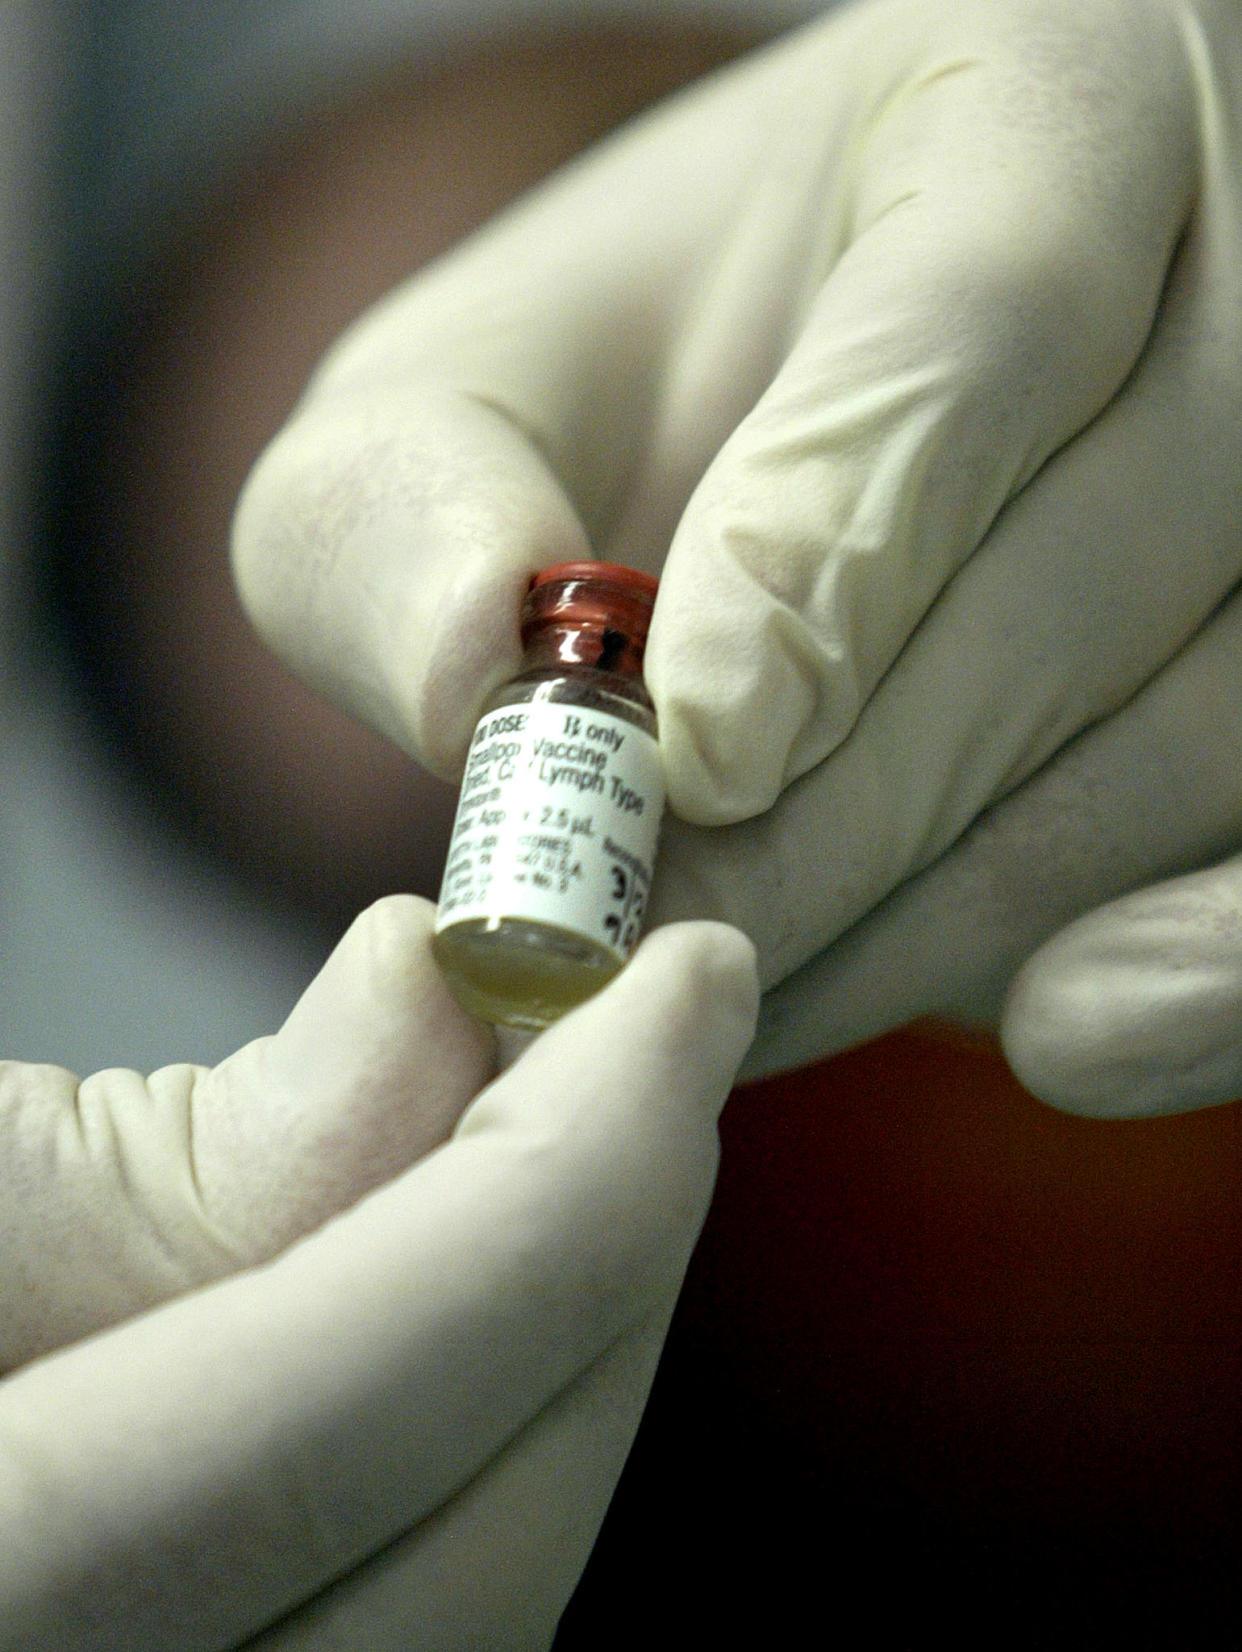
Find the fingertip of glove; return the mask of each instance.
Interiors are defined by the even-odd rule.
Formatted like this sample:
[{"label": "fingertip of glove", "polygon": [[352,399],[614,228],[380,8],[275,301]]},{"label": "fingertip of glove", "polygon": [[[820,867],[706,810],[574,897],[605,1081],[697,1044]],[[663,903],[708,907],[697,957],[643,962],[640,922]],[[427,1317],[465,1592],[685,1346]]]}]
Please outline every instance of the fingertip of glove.
[{"label": "fingertip of glove", "polygon": [[1116,970],[1091,952],[1072,929],[1046,943],[1020,970],[1008,990],[1000,1026],[1001,1046],[1016,1077],[1033,1095],[1062,1111],[1085,1117],[1122,1117],[1136,1112],[1135,1051],[1126,1058],[1127,1028],[1133,1017],[1117,989]]},{"label": "fingertip of glove", "polygon": [[435,905],[421,896],[398,893],[382,897],[365,908],[353,919],[340,944],[340,950],[366,951],[371,968],[385,975],[406,971],[413,960],[428,951],[435,920]]},{"label": "fingertip of glove", "polygon": [[326,398],[320,388],[261,454],[239,497],[233,524],[233,561],[241,598],[261,634],[325,692],[389,736],[443,779],[457,777],[481,705],[492,688],[515,674],[521,659],[519,612],[527,580],[541,566],[588,555],[585,530],[537,448],[498,411],[456,391],[426,390],[395,396],[387,388]]},{"label": "fingertip of glove", "polygon": [[681,977],[693,977],[706,985],[719,985],[738,992],[749,1006],[758,1007],[757,956],[755,945],[745,933],[731,924],[709,920],[692,920],[665,926],[648,935],[640,949],[645,958],[658,957],[662,966],[674,968]]},{"label": "fingertip of glove", "polygon": [[667,1020],[689,1050],[700,1046],[731,1069],[737,1066],[753,1038],[758,1016],[759,998],[757,955],[753,944],[739,929],[713,921],[690,921],[659,928],[646,938],[622,979],[632,991],[655,1001],[647,1013]]},{"label": "fingertip of glove", "polygon": [[390,894],[379,899],[356,916],[337,951],[346,957],[355,977],[372,997],[388,993],[404,1006],[426,1002],[430,1013],[477,1026],[457,1005],[432,954],[436,909],[434,902],[413,894]]},{"label": "fingertip of glove", "polygon": [[1234,993],[1226,1005],[1216,982],[1185,971],[1168,972],[1150,958],[1121,961],[1057,942],[1050,943],[1019,972],[1007,996],[1000,1029],[1002,1047],[1015,1076],[1033,1095],[1066,1113],[1096,1119],[1144,1118],[1174,1114],[1229,1101],[1242,1090],[1242,1020]]},{"label": "fingertip of glove", "polygon": [[1115,1113],[1113,1090],[1101,1070],[1098,1033],[1066,982],[1040,970],[1027,968],[1011,985],[1001,1021],[1000,1036],[1004,1056],[1017,1079],[1032,1095],[1059,1110],[1088,1117],[1103,1117]]},{"label": "fingertip of glove", "polygon": [[[705,1110],[714,1119],[723,1105],[757,1025],[759,990],[755,948],[740,931],[721,923],[693,920],[656,929],[644,939],[630,963],[600,992],[551,1026],[525,1049],[503,1077],[523,1090],[531,1085],[575,1089],[573,1074],[591,1070],[593,1105],[600,1106],[607,1091],[628,1107],[634,1095],[649,1097],[643,1116],[686,1116]],[[659,1096],[676,1102],[670,1109],[651,1106]],[[485,1108],[475,1110],[470,1129],[489,1114]]]},{"label": "fingertip of glove", "polygon": [[[286,1022],[285,1037],[296,1030],[298,1044],[313,1050],[327,1041],[347,1041],[355,1052],[368,1052],[373,1060],[377,1046],[404,1054],[413,1046],[434,1046],[442,1063],[460,1066],[472,1084],[484,1081],[494,1066],[494,1044],[489,1030],[465,1014],[454,1000],[431,952],[436,907],[429,901],[410,894],[392,894],[374,902],[354,919],[326,964]],[[336,1052],[340,1060],[350,1057],[351,1049]]]},{"label": "fingertip of glove", "polygon": [[679,691],[655,695],[660,729],[660,745],[669,808],[690,826],[711,827],[734,825],[763,813],[773,805],[782,790],[789,746],[782,733],[785,720],[780,707],[756,707],[737,693],[738,684],[703,677],[694,696]]},{"label": "fingertip of glove", "polygon": [[667,625],[649,657],[647,680],[657,709],[668,799],[673,812],[692,825],[714,827],[736,824],[767,812],[790,783],[820,762],[844,737],[857,714],[856,696],[842,668],[807,641],[805,626],[771,608],[766,615],[757,610],[743,642],[705,617],[684,620],[674,636]]}]

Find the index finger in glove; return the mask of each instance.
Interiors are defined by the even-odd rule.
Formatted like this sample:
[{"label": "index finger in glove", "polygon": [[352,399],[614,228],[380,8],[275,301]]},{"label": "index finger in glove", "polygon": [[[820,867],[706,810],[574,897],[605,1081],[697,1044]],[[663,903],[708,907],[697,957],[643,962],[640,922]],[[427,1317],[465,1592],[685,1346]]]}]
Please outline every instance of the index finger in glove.
[{"label": "index finger in glove", "polygon": [[1242,478],[1234,449],[1242,398],[1242,228],[1230,207],[1231,174],[1222,166],[1204,195],[1172,265],[1158,327],[1126,384],[1084,434],[1058,452],[1002,513],[984,541],[927,614],[862,711],[849,739],[757,819],[710,832],[670,820],[664,831],[653,916],[709,913],[742,926],[758,946],[765,986],[773,986],[821,952],[904,882],[942,856],[980,814],[1014,791],[1084,729],[1119,709],[1193,638],[1235,583],[1242,560]]},{"label": "index finger in glove", "polygon": [[754,1027],[756,996],[752,951],[736,934],[703,924],[651,937],[612,986],[552,1029],[477,1100],[448,1145],[268,1266],[220,1284],[20,1372],[1,1392],[0,1597],[9,1644],[101,1649],[227,1644],[271,1621],[432,1513],[484,1467],[556,1394],[676,1289],[702,1219],[715,1171],[715,1119]]},{"label": "index finger in glove", "polygon": [[[1048,457],[1089,423],[1126,379],[1148,337],[1173,247],[1186,221],[1196,186],[1198,134],[1194,87],[1182,41],[1160,5],[1004,5],[863,9],[853,23],[904,31],[887,85],[870,82],[849,150],[822,158],[824,199],[803,209],[825,227],[803,270],[809,294],[793,345],[770,386],[713,459],[680,521],[665,570],[648,655],[648,678],[660,715],[672,806],[687,820],[718,825],[755,815],[836,747],[941,588]],[[862,46],[846,24],[836,50]],[[840,246],[829,229],[845,209]]]}]

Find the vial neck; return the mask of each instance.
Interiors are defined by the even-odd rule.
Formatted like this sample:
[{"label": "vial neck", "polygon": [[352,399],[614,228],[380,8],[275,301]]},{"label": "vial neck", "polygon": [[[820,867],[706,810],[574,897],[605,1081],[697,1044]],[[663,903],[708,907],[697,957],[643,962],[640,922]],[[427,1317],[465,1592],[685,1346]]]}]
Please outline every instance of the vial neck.
[{"label": "vial neck", "polygon": [[624,631],[604,626],[579,626],[549,625],[534,630],[526,637],[522,673],[560,668],[596,671],[641,684],[643,659],[643,645]]}]

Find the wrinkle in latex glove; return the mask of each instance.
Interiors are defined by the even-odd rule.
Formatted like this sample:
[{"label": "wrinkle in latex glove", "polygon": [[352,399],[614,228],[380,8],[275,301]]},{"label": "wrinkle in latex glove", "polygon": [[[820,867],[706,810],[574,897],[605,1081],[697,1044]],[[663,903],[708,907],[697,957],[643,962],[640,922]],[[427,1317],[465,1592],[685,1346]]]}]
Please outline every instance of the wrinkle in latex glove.
[{"label": "wrinkle in latex glove", "polygon": [[[785,1068],[924,1016],[1000,1028],[1019,1077],[1040,1097],[1077,1112],[1135,1113],[1230,1100],[1236,1092],[1226,1065],[1212,1067],[1221,1034],[1222,986],[1230,969],[1227,869],[1186,879],[1186,902],[1174,900],[1180,882],[1151,891],[1160,923],[1146,923],[1145,895],[1110,902],[1127,891],[1229,853],[1242,823],[1242,728],[1234,713],[1236,663],[1242,647],[1242,601],[1236,596],[1137,696],[1066,746],[1019,788],[980,816],[940,859],[894,891],[839,939],[765,996],[759,1035],[747,1059],[750,1072]],[[1161,1039],[1173,1030],[1157,999],[1165,983],[1178,1046],[1161,1068]],[[1202,1067],[1195,1056],[1198,989],[1205,988]],[[1182,965],[1214,944],[1220,950],[1209,973]],[[1192,1103],[1185,1078],[1193,1067],[1201,1080]],[[1215,900],[1221,907],[1211,925],[1202,921]],[[1100,910],[1071,922],[1085,907],[1104,901]]]},{"label": "wrinkle in latex glove", "polygon": [[0,1209],[3,1213],[7,1291],[0,1317],[0,1368],[5,1370],[197,1285],[265,1260],[445,1139],[465,1106],[492,1069],[491,1035],[459,1012],[430,959],[430,922],[426,903],[392,898],[357,919],[277,1035],[248,1045],[212,1071],[188,1064],[164,1069],[148,1078],[115,1068],[81,1081],[57,1067],[0,1063]]}]

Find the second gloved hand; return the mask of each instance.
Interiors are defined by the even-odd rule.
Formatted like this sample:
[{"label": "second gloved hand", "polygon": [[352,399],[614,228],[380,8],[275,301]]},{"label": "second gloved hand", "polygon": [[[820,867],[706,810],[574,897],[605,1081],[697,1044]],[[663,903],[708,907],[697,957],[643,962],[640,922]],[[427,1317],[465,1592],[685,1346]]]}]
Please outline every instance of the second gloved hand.
[{"label": "second gloved hand", "polygon": [[[757,994],[751,950],[736,933],[697,924],[651,936],[614,984],[551,1030],[489,1085],[491,1035],[471,1026],[447,997],[429,953],[430,907],[394,899],[363,915],[278,1037],[243,1058],[180,1141],[158,1084],[144,1097],[131,1077],[104,1073],[89,1082],[86,1113],[75,1114],[55,1068],[9,1068],[5,1214],[12,1193],[25,1228],[7,1231],[1,1321],[19,1317],[9,1356],[53,1344],[93,1324],[97,1333],[23,1366],[0,1384],[0,1648],[131,1652],[261,1645],[281,1650],[358,1646],[373,1652],[545,1646],[586,1559],[640,1418],[675,1296],[710,1195],[716,1160],[716,1117],[753,1028]],[[43,1245],[33,1225],[40,1206],[50,1213]]]}]

